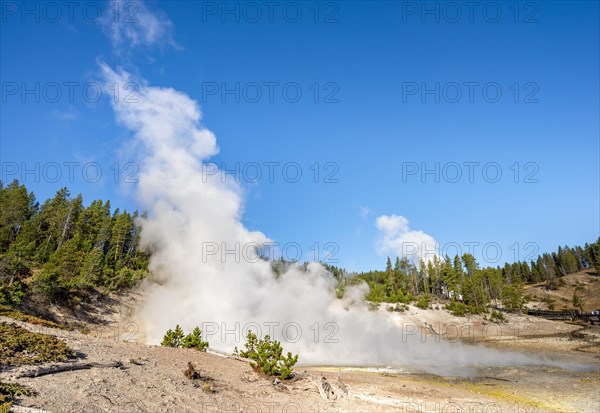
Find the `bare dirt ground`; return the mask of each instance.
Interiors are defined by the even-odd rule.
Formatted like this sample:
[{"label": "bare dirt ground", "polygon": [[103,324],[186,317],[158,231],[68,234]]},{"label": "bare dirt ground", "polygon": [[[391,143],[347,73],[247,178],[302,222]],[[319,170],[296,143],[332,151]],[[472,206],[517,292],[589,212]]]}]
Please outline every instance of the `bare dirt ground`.
[{"label": "bare dirt ground", "polygon": [[[22,366],[0,372],[0,380],[20,383],[34,390],[36,395],[21,399],[15,411],[25,412],[27,407],[54,413],[69,412],[281,412],[326,412],[345,411],[368,412],[594,412],[600,411],[600,328],[507,314],[508,323],[496,325],[478,316],[467,318],[454,317],[443,310],[421,310],[412,306],[404,313],[388,312],[385,303],[380,308],[382,317],[391,317],[399,327],[417,331],[426,340],[442,339],[463,341],[466,345],[484,344],[491,347],[524,352],[556,360],[588,366],[587,372],[545,366],[481,367],[473,377],[444,377],[394,369],[339,368],[325,367],[296,368],[298,372],[308,372],[295,381],[273,384],[273,380],[255,373],[247,363],[220,355],[189,350],[149,346],[134,342],[137,334],[126,326],[132,311],[130,297],[113,299],[112,305],[98,310],[91,318],[105,324],[88,324],[88,333],[50,329],[2,318],[2,322],[14,322],[31,330],[63,338],[81,357],[76,363],[104,363],[117,361],[123,363],[123,368],[99,368],[64,372],[32,378],[18,377],[33,367]],[[316,383],[325,377],[335,393],[328,399],[323,397]],[[204,379],[191,381],[182,374],[190,361]],[[347,395],[336,384],[339,376],[347,388]],[[72,319],[74,314],[63,314],[56,318]],[[118,333],[114,327],[116,321],[121,326]]]}]

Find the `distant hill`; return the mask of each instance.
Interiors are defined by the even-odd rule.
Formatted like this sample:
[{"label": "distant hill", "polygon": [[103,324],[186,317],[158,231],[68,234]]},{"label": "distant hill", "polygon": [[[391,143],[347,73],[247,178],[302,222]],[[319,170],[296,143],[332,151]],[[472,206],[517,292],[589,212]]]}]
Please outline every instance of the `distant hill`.
[{"label": "distant hill", "polygon": [[525,294],[531,296],[531,301],[526,305],[530,308],[536,308],[545,310],[552,309],[552,302],[554,305],[554,310],[573,309],[573,295],[576,292],[582,300],[583,310],[587,312],[593,310],[600,309],[600,276],[592,270],[585,270],[579,272],[563,276],[561,285],[555,290],[547,290],[544,283],[533,284],[525,286]]}]

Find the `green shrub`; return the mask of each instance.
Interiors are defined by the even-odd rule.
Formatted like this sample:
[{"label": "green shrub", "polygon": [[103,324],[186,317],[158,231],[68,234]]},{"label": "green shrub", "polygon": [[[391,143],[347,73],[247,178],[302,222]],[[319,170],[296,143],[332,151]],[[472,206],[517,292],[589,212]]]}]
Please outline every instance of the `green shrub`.
[{"label": "green shrub", "polygon": [[389,297],[385,301],[391,302],[392,303],[409,304],[416,299],[416,298],[409,293],[405,294],[402,290],[398,290],[397,293],[390,293]]},{"label": "green shrub", "polygon": [[209,343],[202,340],[202,333],[200,329],[196,327],[191,334],[184,337],[181,344],[183,348],[193,348],[199,351],[206,351],[209,345]]},{"label": "green shrub", "polygon": [[33,394],[32,391],[18,384],[12,383],[6,383],[0,382],[0,413],[8,413],[11,411],[12,403],[21,397],[25,396],[29,396]]},{"label": "green shrub", "polygon": [[415,300],[415,298],[412,294],[408,293],[407,293],[403,295],[403,299],[398,302],[408,305]]},{"label": "green shrub", "polygon": [[66,343],[52,336],[32,332],[15,324],[0,323],[0,366],[31,364],[47,362],[63,362],[76,357],[76,353],[67,347]]},{"label": "green shrub", "polygon": [[374,303],[378,303],[386,301],[387,295],[385,289],[385,287],[381,284],[370,282],[369,285],[370,289],[368,294],[365,297],[366,300]]},{"label": "green shrub", "polygon": [[289,351],[286,356],[283,356],[283,350],[279,341],[275,340],[271,341],[270,337],[267,334],[263,339],[259,340],[255,334],[249,331],[247,335],[245,344],[246,350],[239,352],[236,346],[234,353],[242,357],[251,359],[250,365],[254,368],[260,369],[264,373],[268,375],[280,377],[282,379],[286,379],[292,377],[293,367],[298,359],[298,355],[293,356]]},{"label": "green shrub", "polygon": [[508,322],[508,321],[505,316],[501,312],[493,310],[492,309],[489,320],[496,323],[504,323]]},{"label": "green shrub", "polygon": [[7,305],[15,307],[19,306],[26,295],[26,290],[24,284],[19,281],[20,280],[16,280],[9,284],[4,286],[0,286],[0,305]]},{"label": "green shrub", "polygon": [[[147,276],[147,271],[140,269],[132,269],[128,267],[123,267],[118,270],[104,282],[108,289],[115,291],[126,289],[131,287],[138,283]],[[104,271],[108,273],[109,271],[105,269]]]},{"label": "green shrub", "polygon": [[429,302],[428,297],[424,295],[420,295],[417,299],[416,304],[417,307],[424,310],[429,308]]},{"label": "green shrub", "polygon": [[202,332],[197,326],[192,333],[185,336],[181,327],[177,324],[174,330],[169,329],[165,334],[162,341],[161,346],[177,348],[193,348],[199,351],[206,351],[209,345],[209,343],[202,340]]},{"label": "green shrub", "polygon": [[455,316],[464,317],[469,311],[469,307],[460,301],[452,300],[447,304],[445,306],[446,310],[448,310],[451,314]]},{"label": "green shrub", "polygon": [[61,274],[60,269],[52,266],[48,262],[42,269],[33,279],[33,286],[34,290],[54,300],[64,298],[68,289],[64,280]]},{"label": "green shrub", "polygon": [[180,326],[177,324],[174,330],[169,329],[164,336],[162,341],[161,346],[172,347],[178,348],[182,346],[182,341],[184,337],[184,333]]}]

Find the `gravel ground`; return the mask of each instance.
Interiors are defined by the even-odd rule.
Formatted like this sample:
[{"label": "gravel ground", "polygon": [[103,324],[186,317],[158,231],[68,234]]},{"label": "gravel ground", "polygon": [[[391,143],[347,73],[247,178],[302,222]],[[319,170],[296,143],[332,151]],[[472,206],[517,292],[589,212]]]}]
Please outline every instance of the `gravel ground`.
[{"label": "gravel ground", "polygon": [[[541,366],[530,367],[480,368],[474,378],[443,377],[389,369],[371,369],[312,367],[298,381],[273,384],[273,380],[258,374],[245,362],[215,354],[153,346],[122,340],[133,336],[128,331],[117,333],[108,325],[99,330],[92,328],[92,334],[43,328],[1,317],[0,321],[14,322],[31,330],[63,338],[80,356],[76,363],[97,363],[122,362],[123,368],[97,368],[64,372],[32,378],[17,377],[33,367],[22,366],[0,372],[0,380],[15,381],[34,390],[36,395],[22,399],[15,411],[24,412],[26,407],[53,413],[72,412],[264,412],[275,413],[279,412],[394,411],[404,412],[419,411],[449,412],[458,411],[481,412],[599,412],[600,408],[598,392],[600,377],[599,329],[559,322],[509,315],[507,324],[491,326],[497,333],[491,334],[490,323],[477,316],[467,319],[453,317],[443,310],[420,310],[411,306],[406,313],[391,313],[382,305],[382,316],[392,317],[401,328],[408,323],[416,323],[422,328],[442,334],[445,325],[457,323],[473,330],[473,335],[460,338],[466,342],[482,342],[492,347],[528,352],[558,360],[588,365],[588,371],[579,372]],[[334,395],[329,399],[323,399],[316,384],[322,376],[333,385]],[[205,380],[189,380],[183,373],[190,361]],[[339,374],[348,388],[347,396],[335,385]],[[533,324],[534,328],[515,334],[513,328]],[[106,319],[116,320],[119,316],[114,314]]]}]

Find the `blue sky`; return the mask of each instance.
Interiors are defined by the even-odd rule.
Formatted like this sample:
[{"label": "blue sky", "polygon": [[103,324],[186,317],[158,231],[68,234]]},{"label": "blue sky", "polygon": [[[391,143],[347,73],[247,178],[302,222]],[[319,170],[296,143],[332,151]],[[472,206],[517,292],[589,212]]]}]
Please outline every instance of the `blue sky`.
[{"label": "blue sky", "polygon": [[[71,14],[66,3],[53,2],[55,10],[40,3],[2,1],[0,29],[1,73],[0,155],[3,181],[19,178],[43,200],[63,185],[82,195],[87,203],[96,198],[111,199],[113,207],[136,209],[135,183],[125,182],[129,172],[135,177],[136,153],[126,150],[130,133],[115,123],[107,93],[95,101],[96,83],[100,78],[98,60],[140,74],[152,85],[176,88],[199,102],[203,112],[203,124],[216,134],[221,152],[212,160],[230,170],[240,165],[239,177],[245,193],[244,224],[283,244],[297,243],[308,260],[317,242],[322,260],[325,243],[334,243],[338,264],[357,271],[383,267],[386,255],[396,254],[399,239],[433,239],[453,255],[457,243],[465,253],[471,244],[481,264],[494,264],[496,242],[502,249],[499,263],[536,252],[553,251],[557,245],[590,243],[599,236],[599,2],[483,2],[471,12],[461,3],[429,2],[429,13],[422,2],[321,2],[282,2],[272,11],[264,3],[180,1],[154,2],[132,8],[131,3],[85,2]],[[134,35],[133,47],[118,42],[107,19],[117,21],[124,35]],[[386,227],[378,217],[405,216],[409,227],[392,219]],[[290,182],[297,168],[303,172],[299,182]],[[273,182],[268,182],[269,166],[275,161]],[[258,164],[262,178],[251,183]],[[73,182],[68,182],[69,163],[73,163]],[[58,169],[63,178],[51,183]],[[94,183],[97,170],[102,170],[102,178]],[[140,20],[129,23],[127,13]],[[434,172],[421,176],[423,167]]]}]

